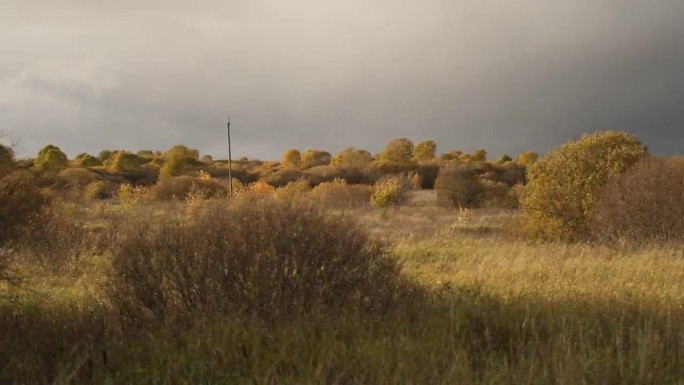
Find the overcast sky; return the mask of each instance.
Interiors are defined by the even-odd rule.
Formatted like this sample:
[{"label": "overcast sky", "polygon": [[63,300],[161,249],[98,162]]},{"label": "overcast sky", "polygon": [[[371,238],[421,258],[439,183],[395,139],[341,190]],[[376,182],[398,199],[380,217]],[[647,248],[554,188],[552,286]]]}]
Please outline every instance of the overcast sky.
[{"label": "overcast sky", "polygon": [[436,139],[439,152],[485,148],[492,154],[511,154],[530,149],[541,152],[591,130],[610,129],[629,131],[639,136],[656,154],[684,153],[684,0],[258,0],[184,1],[172,0],[64,1],[0,0],[0,130],[13,131],[22,142],[18,153],[27,157],[49,142],[62,147],[71,157],[82,152],[96,153],[103,149],[165,149],[179,142],[219,157],[225,157],[225,118],[231,114],[235,155],[277,160],[286,148],[320,148],[335,152],[350,145],[378,152],[390,138]]}]

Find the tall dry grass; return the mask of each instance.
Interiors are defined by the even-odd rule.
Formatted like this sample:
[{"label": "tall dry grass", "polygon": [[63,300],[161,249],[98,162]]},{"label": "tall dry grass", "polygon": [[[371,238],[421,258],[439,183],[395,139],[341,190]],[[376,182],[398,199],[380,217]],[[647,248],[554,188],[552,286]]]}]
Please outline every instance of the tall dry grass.
[{"label": "tall dry grass", "polygon": [[[345,384],[368,383],[411,384],[676,384],[684,380],[684,260],[680,245],[645,244],[628,249],[554,243],[534,244],[505,237],[504,213],[473,210],[465,219],[460,212],[410,204],[382,221],[367,208],[349,209],[365,231],[340,216],[337,210],[317,211],[299,203],[277,202],[268,197],[250,198],[243,194],[231,203],[204,202],[210,208],[193,216],[175,215],[176,202],[162,202],[117,213],[104,238],[86,216],[82,239],[100,241],[93,252],[86,244],[73,246],[84,251],[69,270],[53,270],[19,259],[10,261],[12,270],[24,276],[26,290],[0,284],[0,294],[12,293],[11,301],[0,295],[0,383],[164,383]],[[368,304],[382,304],[394,279],[419,283],[423,289],[403,295],[392,294],[391,311],[382,305],[368,312]],[[386,254],[397,255],[402,272],[377,281],[371,267]],[[376,255],[368,234],[381,225],[395,246]],[[451,230],[452,223],[493,228],[486,234]],[[130,316],[144,317],[147,322],[129,324]],[[134,313],[125,311],[132,301]],[[165,207],[163,215],[153,213]],[[365,292],[368,300],[358,301]]]}]

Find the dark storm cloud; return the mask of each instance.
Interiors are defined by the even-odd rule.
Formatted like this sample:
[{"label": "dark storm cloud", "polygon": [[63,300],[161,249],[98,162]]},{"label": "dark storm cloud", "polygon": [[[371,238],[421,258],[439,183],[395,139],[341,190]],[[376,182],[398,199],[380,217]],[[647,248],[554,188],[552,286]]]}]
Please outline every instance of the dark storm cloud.
[{"label": "dark storm cloud", "polygon": [[582,133],[604,128],[633,131],[656,153],[681,153],[684,140],[684,73],[684,3],[677,0],[652,1],[616,0],[592,1],[388,1],[263,0],[244,2],[121,1],[117,2],[55,1],[48,5],[16,0],[0,6],[0,108],[0,130],[11,130],[24,141],[20,153],[32,155],[45,143],[59,144],[72,155],[83,151],[96,152],[103,148],[162,149],[181,142],[219,156],[225,152],[224,135],[225,114],[232,115],[237,155],[276,159],[287,147],[317,147],[335,151],[350,145],[377,151],[391,138],[406,136],[414,139],[435,138],[441,150],[486,148],[495,155],[533,149],[543,152]]}]

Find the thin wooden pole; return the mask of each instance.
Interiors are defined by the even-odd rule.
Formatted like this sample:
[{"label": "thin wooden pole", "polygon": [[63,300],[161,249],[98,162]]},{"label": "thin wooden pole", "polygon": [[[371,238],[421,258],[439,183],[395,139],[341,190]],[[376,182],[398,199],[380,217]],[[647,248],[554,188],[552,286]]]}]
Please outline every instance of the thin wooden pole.
[{"label": "thin wooden pole", "polygon": [[228,116],[227,121],[228,146],[229,158],[229,195],[232,199],[233,193],[232,169],[232,160],[231,147],[230,126],[230,116]]}]

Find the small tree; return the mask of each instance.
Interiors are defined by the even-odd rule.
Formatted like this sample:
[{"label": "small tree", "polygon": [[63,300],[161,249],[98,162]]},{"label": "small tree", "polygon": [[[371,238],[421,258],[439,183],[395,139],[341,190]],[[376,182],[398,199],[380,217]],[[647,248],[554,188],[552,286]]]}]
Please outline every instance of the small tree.
[{"label": "small tree", "polygon": [[98,155],[98,159],[103,163],[107,161],[113,154],[114,153],[110,150],[102,150]]},{"label": "small tree", "polygon": [[498,163],[502,164],[505,163],[509,162],[513,160],[509,155],[505,154],[499,159]]},{"label": "small tree", "polygon": [[186,159],[197,162],[199,159],[199,151],[195,149],[191,149],[184,145],[176,145],[167,150],[162,156],[167,160],[174,159],[172,158]]},{"label": "small tree", "polygon": [[528,172],[528,182],[521,204],[524,211],[525,227],[530,235],[543,239],[574,241],[584,239],[588,234],[588,214],[596,201],[598,192],[606,183],[611,175],[620,174],[646,154],[646,149],[636,137],[623,132],[605,131],[583,136],[580,140],[570,142],[553,150],[540,161],[531,166]]},{"label": "small tree", "polygon": [[141,158],[134,154],[127,152],[117,152],[112,159],[112,162],[110,168],[112,171],[123,172],[129,172],[138,170],[140,166],[142,166],[147,161]]},{"label": "small tree", "polygon": [[37,157],[34,162],[34,167],[38,170],[46,172],[52,172],[57,173],[68,166],[68,159],[65,153],[58,147],[51,145],[47,145],[39,152]]},{"label": "small tree", "polygon": [[459,160],[461,159],[461,155],[463,155],[463,152],[459,150],[452,150],[450,151],[445,153],[440,156],[440,159],[446,161]]},{"label": "small tree", "polygon": [[381,162],[400,164],[404,164],[411,163],[414,153],[414,146],[412,141],[406,138],[399,138],[391,141],[386,145],[383,151],[379,154],[378,159]]},{"label": "small tree", "polygon": [[356,168],[367,168],[372,163],[373,159],[372,155],[368,151],[355,148],[351,147],[350,148],[346,148],[337,154],[335,156],[332,160],[331,163],[336,166]]},{"label": "small tree", "polygon": [[165,161],[159,172],[159,178],[169,178],[183,175],[187,170],[188,167],[186,163],[186,159],[175,157]]},{"label": "small tree", "polygon": [[432,140],[428,140],[418,143],[415,147],[413,156],[413,160],[418,162],[423,161],[429,161],[434,159],[435,157],[437,147],[435,142]]},{"label": "small tree", "polygon": [[99,179],[98,175],[86,168],[75,167],[73,168],[69,168],[64,170],[58,174],[59,178],[63,180],[68,187],[75,188],[82,188],[95,181]]},{"label": "small tree", "polygon": [[152,160],[152,164],[160,166],[159,175],[160,178],[166,178],[180,176],[185,174],[188,172],[192,165],[196,165],[199,161],[199,151],[195,149],[191,149],[183,145],[175,145],[164,153],[159,157]]},{"label": "small tree", "polygon": [[201,161],[206,164],[210,164],[214,162],[213,156],[207,154],[202,157]]},{"label": "small tree", "polygon": [[139,150],[136,154],[138,157],[143,158],[152,159],[155,157],[155,153],[153,151],[149,150]]},{"label": "small tree", "polygon": [[302,165],[302,169],[307,169],[318,166],[325,166],[330,164],[332,156],[329,152],[311,149],[309,149],[301,155]]},{"label": "small tree", "polygon": [[87,154],[82,154],[74,160],[81,166],[86,167],[93,167],[102,166],[103,164],[99,159],[91,155]]},{"label": "small tree", "polygon": [[296,149],[288,149],[283,155],[281,162],[281,164],[283,167],[295,169],[302,169],[302,157],[300,151]]},{"label": "small tree", "polygon": [[483,149],[478,149],[471,155],[469,160],[473,162],[483,162],[487,160],[487,151]]},{"label": "small tree", "polygon": [[479,179],[477,173],[468,166],[451,163],[441,168],[439,175],[435,183],[435,189],[437,193],[437,201],[440,206],[455,208],[471,208],[480,206],[483,200],[485,193],[485,188]]},{"label": "small tree", "polygon": [[407,194],[411,188],[409,182],[406,178],[399,176],[390,177],[384,178],[376,182],[373,187],[370,199],[371,204],[382,211],[383,215],[384,215],[389,207],[397,207],[403,205],[407,198]]},{"label": "small tree", "polygon": [[528,167],[535,163],[536,162],[538,158],[538,154],[536,152],[530,151],[525,151],[527,152],[523,152],[517,157],[516,162],[521,165]]}]

